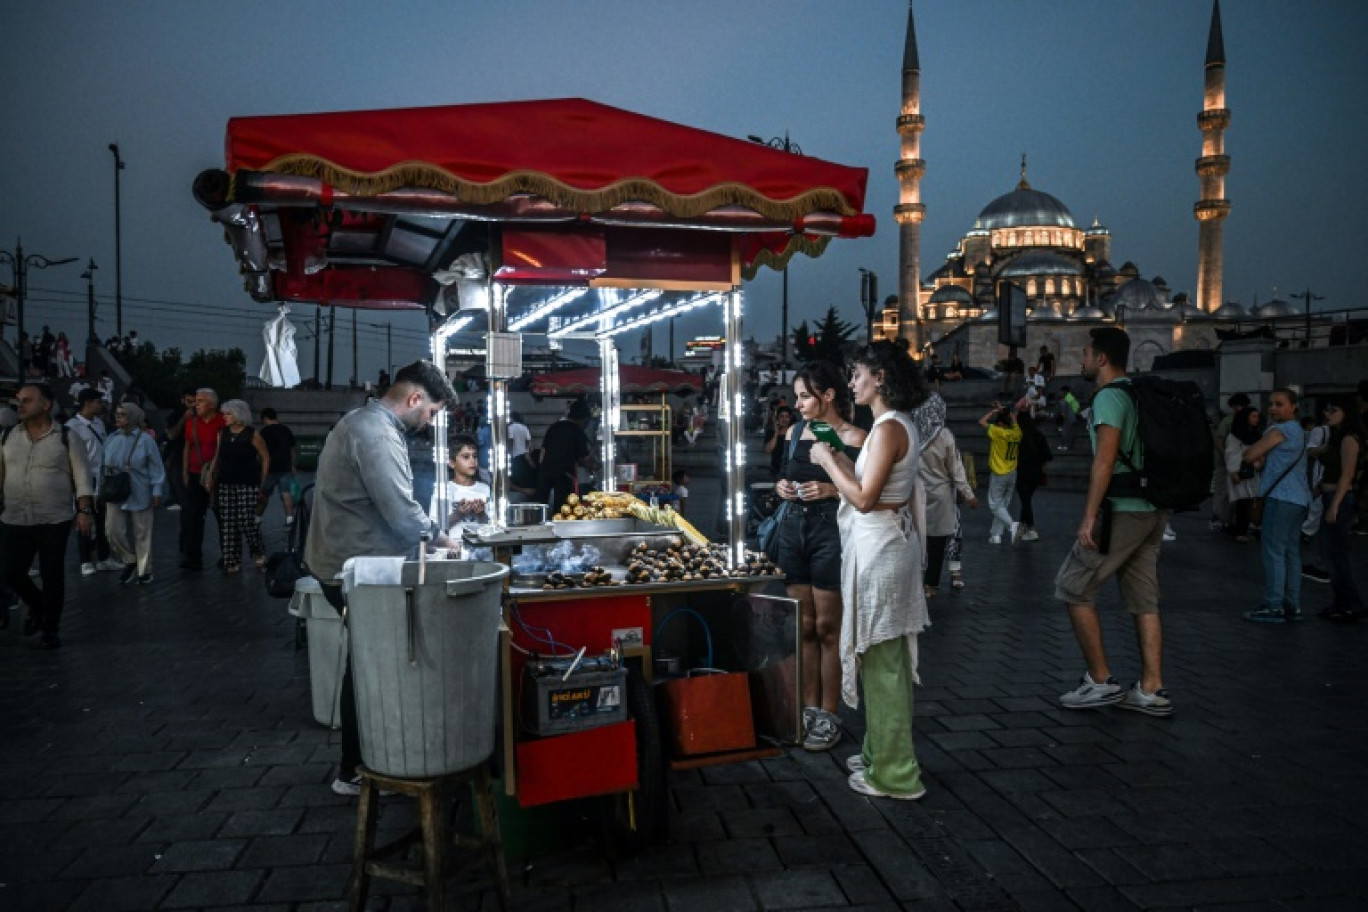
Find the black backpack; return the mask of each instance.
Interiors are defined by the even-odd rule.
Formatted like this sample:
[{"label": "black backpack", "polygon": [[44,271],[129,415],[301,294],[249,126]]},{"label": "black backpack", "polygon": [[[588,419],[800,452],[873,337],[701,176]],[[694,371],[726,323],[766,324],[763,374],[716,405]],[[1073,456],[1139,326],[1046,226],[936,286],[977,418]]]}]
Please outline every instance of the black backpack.
[{"label": "black backpack", "polygon": [[1195,510],[1209,496],[1214,463],[1214,445],[1203,396],[1197,384],[1191,381],[1174,381],[1151,375],[1130,377],[1128,382],[1114,382],[1104,387],[1126,391],[1136,409],[1138,420],[1139,453],[1118,452],[1118,458],[1132,471],[1113,475],[1107,491],[1108,497],[1139,497],[1158,507],[1181,512]]},{"label": "black backpack", "polygon": [[303,556],[311,515],[311,508],[307,497],[315,485],[309,484],[301,490],[295,502],[295,521],[287,532],[286,551],[270,553],[263,566],[263,579],[268,595],[279,598],[292,598],[297,580],[309,574],[304,564]]}]

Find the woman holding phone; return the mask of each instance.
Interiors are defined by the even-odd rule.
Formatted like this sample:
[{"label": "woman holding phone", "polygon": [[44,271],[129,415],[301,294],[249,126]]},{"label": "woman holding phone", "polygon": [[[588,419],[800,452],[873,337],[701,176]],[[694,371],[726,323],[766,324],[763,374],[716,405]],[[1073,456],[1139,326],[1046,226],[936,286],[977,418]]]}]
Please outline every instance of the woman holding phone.
[{"label": "woman holding phone", "polygon": [[847,759],[849,788],[865,796],[915,800],[926,794],[912,736],[913,686],[917,681],[918,634],[929,624],[921,570],[924,564],[924,506],[918,484],[919,444],[917,429],[907,413],[926,396],[917,368],[906,352],[887,342],[877,342],[855,358],[850,386],[857,404],[870,406],[875,418],[865,446],[855,460],[823,443],[812,446],[812,460],[827,471],[842,498],[838,517],[843,549],[842,588],[845,610],[840,641],[843,698],[852,708],[858,704],[857,678],[866,698],[866,733],[861,752]]},{"label": "woman holding phone", "polygon": [[853,458],[865,440],[865,432],[848,421],[849,395],[841,370],[831,363],[815,362],[804,367],[794,379],[795,407],[801,419],[781,440],[784,451],[775,491],[787,504],[779,532],[778,566],[785,571],[788,595],[800,602],[803,676],[803,747],[810,751],[828,751],[840,742],[841,730],[837,712],[840,697],[841,667],[839,641],[842,619],[841,583],[842,548],[837,520],[838,492],[826,470],[812,461],[811,452],[818,439],[811,425],[822,422]]}]

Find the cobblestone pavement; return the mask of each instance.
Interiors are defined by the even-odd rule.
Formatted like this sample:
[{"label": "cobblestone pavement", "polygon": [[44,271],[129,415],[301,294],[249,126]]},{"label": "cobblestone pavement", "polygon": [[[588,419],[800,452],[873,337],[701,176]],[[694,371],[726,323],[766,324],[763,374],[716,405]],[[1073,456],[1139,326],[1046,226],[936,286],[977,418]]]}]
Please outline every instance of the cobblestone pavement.
[{"label": "cobblestone pavement", "polygon": [[[923,638],[916,732],[930,793],[919,803],[868,800],[847,790],[842,764],[862,731],[859,714],[846,712],[847,737],[837,750],[672,774],[671,841],[635,856],[611,857],[570,820],[552,852],[515,865],[515,909],[537,910],[962,909],[1364,909],[1368,903],[1368,660],[1368,625],[1342,628],[1314,618],[1329,588],[1307,581],[1303,588],[1308,621],[1287,627],[1245,624],[1238,613],[1258,603],[1261,577],[1256,549],[1219,538],[1194,513],[1174,520],[1179,539],[1163,547],[1166,680],[1177,709],[1169,720],[1111,710],[1068,712],[1055,702],[1083,671],[1064,611],[1051,597],[1052,581],[1082,504],[1078,495],[1040,494],[1041,541],[1012,547],[986,544],[986,510],[966,511],[968,589],[932,600],[933,628]],[[296,652],[284,602],[265,598],[258,574],[184,573],[173,562],[176,514],[158,515],[156,581],[148,588],[119,587],[115,572],[82,579],[73,564],[61,652],[28,649],[17,612],[0,640],[0,906],[2,910],[234,908],[304,910],[341,908],[356,815],[352,803],[329,792],[336,737],[311,720],[306,652]],[[1129,622],[1110,592],[1103,602],[1107,642],[1117,676],[1132,681],[1139,671]],[[451,908],[495,909],[493,894],[476,878],[457,882]],[[371,908],[420,908],[412,889],[378,887]],[[382,829],[405,823],[404,799],[386,800]],[[1353,539],[1358,567],[1368,566],[1368,538]],[[283,538],[276,514],[267,539]]]}]

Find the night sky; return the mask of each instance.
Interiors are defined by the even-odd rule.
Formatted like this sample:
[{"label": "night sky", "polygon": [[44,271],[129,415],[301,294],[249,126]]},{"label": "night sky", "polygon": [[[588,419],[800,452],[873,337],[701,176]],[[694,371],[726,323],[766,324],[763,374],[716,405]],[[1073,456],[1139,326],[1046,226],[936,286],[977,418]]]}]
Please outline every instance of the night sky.
[{"label": "night sky", "polygon": [[[819,316],[831,304],[859,324],[860,266],[879,273],[881,295],[897,291],[896,131],[906,4],[903,0],[645,3],[622,0],[463,2],[241,2],[230,4],[137,0],[130,2],[7,3],[0,17],[0,83],[7,87],[0,139],[0,245],[81,263],[30,274],[27,325],[85,335],[85,261],[94,257],[101,336],[114,331],[114,141],[128,165],[122,176],[124,326],[166,348],[245,347],[253,374],[261,364],[260,324],[274,313],[243,293],[230,250],[189,191],[196,172],[221,165],[228,117],[578,96],[729,135],[791,136],[806,154],[871,169],[866,209],[880,221],[875,238],[832,242],[825,257],[795,259],[790,272],[791,322]],[[1210,0],[921,0],[915,5],[922,72],[924,181],[923,276],[934,270],[989,201],[1014,188],[1025,152],[1032,186],[1059,197],[1083,228],[1096,216],[1112,231],[1114,266],[1133,260],[1145,277],[1163,276],[1175,292],[1193,291],[1196,271],[1199,129]],[[1225,298],[1248,305],[1313,290],[1321,310],[1363,306],[1356,220],[1368,198],[1368,125],[1358,96],[1368,84],[1368,5],[1357,0],[1229,0],[1221,6],[1226,46],[1230,217],[1225,226]],[[747,286],[748,334],[769,337],[778,330],[779,276],[768,271]],[[363,311],[362,379],[372,379],[384,356],[384,314]],[[396,361],[422,353],[421,316],[394,316]],[[721,327],[716,312],[679,320],[676,342]],[[339,341],[339,380],[350,374],[350,346]],[[312,354],[301,324],[302,368],[309,374]]]}]

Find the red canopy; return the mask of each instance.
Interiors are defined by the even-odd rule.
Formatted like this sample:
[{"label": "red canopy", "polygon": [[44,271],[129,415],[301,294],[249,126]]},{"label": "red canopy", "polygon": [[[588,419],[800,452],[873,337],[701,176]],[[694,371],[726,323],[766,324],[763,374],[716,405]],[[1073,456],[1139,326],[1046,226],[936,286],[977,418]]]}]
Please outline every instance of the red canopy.
[{"label": "red canopy", "polygon": [[867,172],[583,100],[562,99],[404,109],[234,118],[228,124],[225,171],[204,172],[196,182],[196,195],[228,229],[254,296],[261,300],[315,300],[357,306],[424,306],[438,295],[434,276],[462,252],[490,248],[487,233],[516,222],[517,242],[497,245],[507,260],[494,264],[502,281],[629,285],[635,280],[684,286],[691,280],[714,287],[735,282],[734,263],[748,272],[765,264],[780,269],[796,251],[818,255],[832,236],[858,237],[873,234],[874,218],[862,212]]},{"label": "red canopy", "polygon": [[[619,366],[620,388],[623,393],[661,393],[676,392],[687,394],[700,392],[705,388],[702,379],[697,375],[682,371],[655,369],[634,365]],[[537,375],[531,378],[530,390],[533,394],[542,396],[579,395],[599,392],[601,369],[595,367]]]}]

